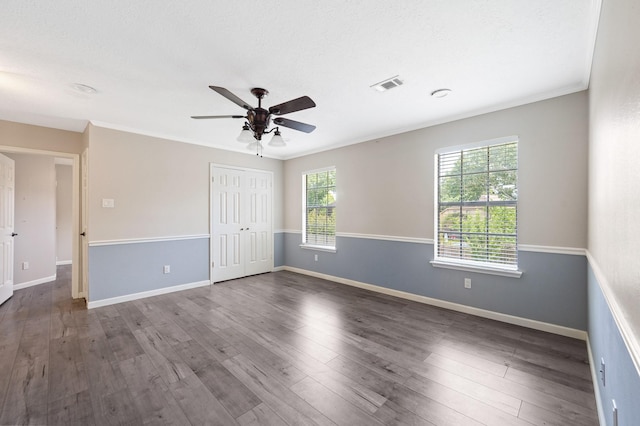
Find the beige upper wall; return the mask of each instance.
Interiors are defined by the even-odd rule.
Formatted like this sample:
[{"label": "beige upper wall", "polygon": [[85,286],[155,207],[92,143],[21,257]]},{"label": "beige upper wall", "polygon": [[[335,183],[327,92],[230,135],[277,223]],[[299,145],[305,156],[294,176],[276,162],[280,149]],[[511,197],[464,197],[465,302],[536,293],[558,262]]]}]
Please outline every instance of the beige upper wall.
[{"label": "beige upper wall", "polygon": [[302,214],[301,201],[301,174],[305,171],[333,165],[337,167],[337,232],[423,238],[430,239],[434,238],[434,156],[436,149],[513,135],[519,135],[519,191],[518,230],[520,244],[562,247],[585,248],[587,243],[587,180],[588,108],[586,91],[384,138],[286,161],[285,166],[285,230],[300,230]]},{"label": "beige upper wall", "polygon": [[[274,173],[274,231],[283,227],[282,214],[282,161],[210,148],[98,127],[91,124],[88,128],[89,162],[89,221],[88,234],[90,242],[96,241],[166,237],[209,234],[209,183],[210,163],[271,171]],[[102,208],[102,199],[114,199],[115,208]]]},{"label": "beige upper wall", "polygon": [[603,1],[591,77],[590,92],[589,229],[589,251],[603,276],[598,276],[601,285],[614,307],[619,306],[623,312],[615,311],[616,317],[622,321],[624,335],[632,338],[631,344],[636,362],[640,362],[640,272],[638,238],[640,231],[640,79],[637,74],[640,69],[640,50],[632,40],[640,39],[640,27],[638,23],[638,0],[619,0],[614,2]]},{"label": "beige upper wall", "polygon": [[70,154],[80,154],[82,147],[82,134],[73,132],[24,124],[0,120],[0,145],[38,150],[59,152]]}]

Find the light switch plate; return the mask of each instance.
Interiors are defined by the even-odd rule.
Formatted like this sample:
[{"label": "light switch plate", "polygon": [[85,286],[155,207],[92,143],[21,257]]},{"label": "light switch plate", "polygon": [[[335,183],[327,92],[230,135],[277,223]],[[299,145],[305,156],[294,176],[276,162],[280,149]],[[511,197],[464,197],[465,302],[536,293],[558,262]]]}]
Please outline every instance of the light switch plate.
[{"label": "light switch plate", "polygon": [[114,199],[102,199],[102,207],[105,208],[114,208]]}]

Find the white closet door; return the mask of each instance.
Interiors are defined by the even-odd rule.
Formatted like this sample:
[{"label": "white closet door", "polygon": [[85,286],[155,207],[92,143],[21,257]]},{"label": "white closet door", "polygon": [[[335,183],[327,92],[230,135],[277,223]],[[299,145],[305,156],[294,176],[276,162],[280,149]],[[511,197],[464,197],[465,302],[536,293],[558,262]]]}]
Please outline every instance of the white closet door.
[{"label": "white closet door", "polygon": [[215,167],[213,171],[212,194],[212,227],[211,250],[212,265],[211,278],[213,282],[228,280],[244,276],[244,249],[242,240],[244,228],[242,224],[244,206],[242,201],[244,182],[244,172],[240,170]]},{"label": "white closet door", "polygon": [[212,166],[211,217],[211,251],[210,255],[212,262],[211,277],[212,283],[271,271],[273,267],[272,194],[272,173],[266,172]]},{"label": "white closet door", "polygon": [[272,235],[272,217],[271,195],[272,191],[271,174],[262,172],[247,171],[245,175],[246,179],[246,190],[245,192],[248,203],[247,215],[245,221],[245,238],[247,239],[246,262],[246,275],[251,275],[272,271],[272,252],[273,248]]}]

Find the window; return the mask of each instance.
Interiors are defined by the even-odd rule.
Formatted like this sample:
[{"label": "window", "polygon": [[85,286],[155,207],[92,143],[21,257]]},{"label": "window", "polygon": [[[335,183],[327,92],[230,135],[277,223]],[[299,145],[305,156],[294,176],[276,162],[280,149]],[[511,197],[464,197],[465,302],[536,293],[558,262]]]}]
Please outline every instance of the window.
[{"label": "window", "polygon": [[436,234],[435,260],[470,265],[474,267],[517,270],[517,189],[518,141],[516,136],[452,150],[444,150],[436,154],[437,172],[436,188],[437,194]]},{"label": "window", "polygon": [[336,172],[335,167],[313,171],[303,174],[303,201],[304,205],[303,222],[303,246],[307,246],[326,249],[335,250],[336,214]]}]

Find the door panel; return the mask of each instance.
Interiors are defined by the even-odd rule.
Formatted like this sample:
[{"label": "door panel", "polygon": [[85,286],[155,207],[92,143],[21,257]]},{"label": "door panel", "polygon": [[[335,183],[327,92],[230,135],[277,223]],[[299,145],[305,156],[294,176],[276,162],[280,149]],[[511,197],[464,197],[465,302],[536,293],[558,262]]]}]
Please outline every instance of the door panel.
[{"label": "door panel", "polygon": [[242,189],[242,171],[222,168],[213,168],[212,199],[219,201],[213,205],[212,226],[213,227],[211,249],[212,264],[211,277],[214,282],[232,279],[244,276],[241,230],[241,221],[242,205],[241,201]]},{"label": "door panel", "polygon": [[248,229],[251,260],[246,263],[246,275],[258,274],[271,271],[273,266],[272,257],[272,215],[271,196],[272,190],[271,181],[272,177],[271,173],[252,171],[247,171],[247,196],[250,201],[250,211],[247,218],[246,226]]},{"label": "door panel", "polygon": [[0,303],[4,302],[13,295],[13,276],[14,246],[13,242],[14,222],[14,201],[15,179],[15,171],[14,160],[0,154],[0,254],[1,258],[0,263]]}]

